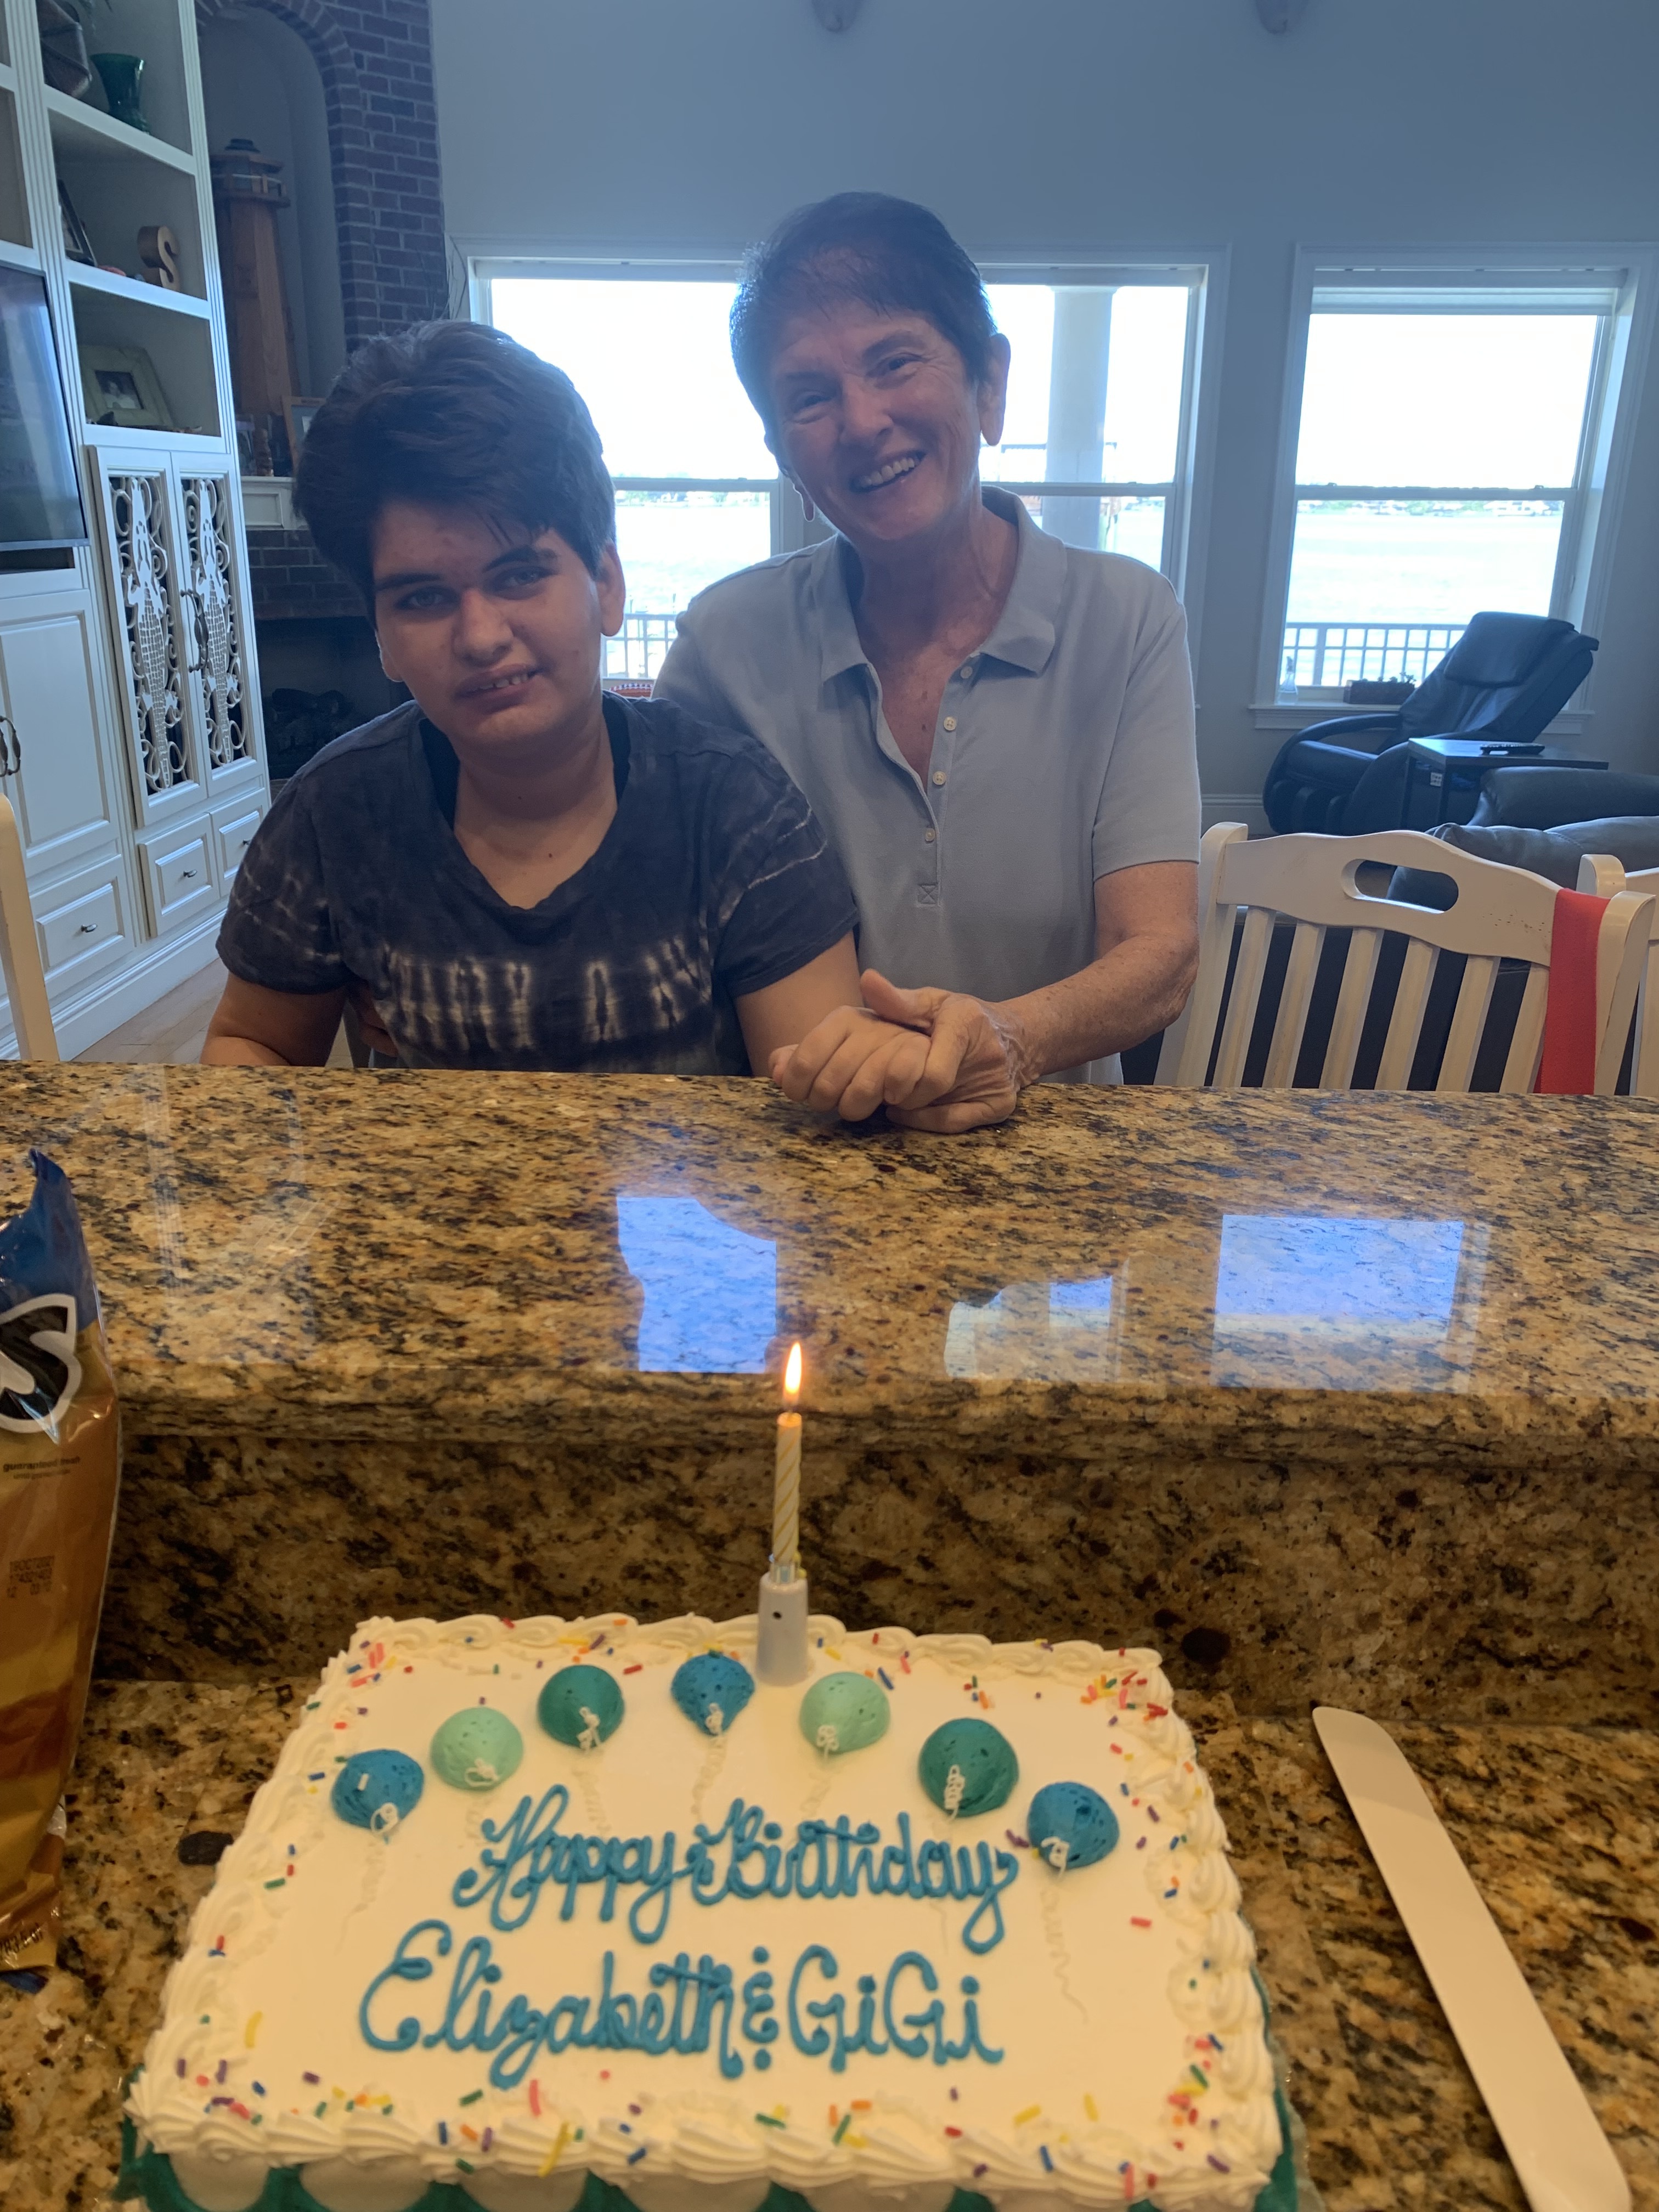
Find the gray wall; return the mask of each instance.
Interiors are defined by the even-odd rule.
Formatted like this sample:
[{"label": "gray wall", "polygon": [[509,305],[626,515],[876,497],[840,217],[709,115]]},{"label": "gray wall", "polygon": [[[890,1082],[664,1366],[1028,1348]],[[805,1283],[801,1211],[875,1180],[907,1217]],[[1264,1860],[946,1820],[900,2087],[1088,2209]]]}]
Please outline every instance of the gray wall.
[{"label": "gray wall", "polygon": [[[1637,0],[1316,0],[1294,34],[1266,35],[1249,0],[869,0],[849,34],[824,34],[804,0],[431,0],[447,222],[463,252],[732,251],[797,202],[851,185],[886,189],[926,200],[975,253],[1231,249],[1198,689],[1203,784],[1211,797],[1255,792],[1279,738],[1251,718],[1294,245],[1654,241],[1659,228],[1659,5]],[[1583,747],[1626,769],[1659,769],[1659,362],[1643,410]]]}]

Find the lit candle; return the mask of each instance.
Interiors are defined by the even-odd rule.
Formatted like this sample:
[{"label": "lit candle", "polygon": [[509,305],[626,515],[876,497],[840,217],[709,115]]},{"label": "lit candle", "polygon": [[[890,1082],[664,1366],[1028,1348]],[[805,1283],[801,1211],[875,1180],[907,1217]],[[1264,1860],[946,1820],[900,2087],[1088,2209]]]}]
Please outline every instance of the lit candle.
[{"label": "lit candle", "polygon": [[802,1423],[797,1406],[802,1370],[801,1346],[794,1344],[787,1362],[784,1387],[787,1405],[777,1423],[771,1562],[757,1593],[756,1677],[763,1684],[786,1686],[803,1681],[810,1671],[808,1654],[808,1586],[800,1565],[799,1518]]},{"label": "lit candle", "polygon": [[783,1390],[787,1405],[778,1419],[775,1460],[771,1575],[777,1583],[794,1581],[799,1568],[799,1520],[802,1419],[797,1407],[802,1373],[802,1352],[799,1341],[792,1347],[786,1367]]}]

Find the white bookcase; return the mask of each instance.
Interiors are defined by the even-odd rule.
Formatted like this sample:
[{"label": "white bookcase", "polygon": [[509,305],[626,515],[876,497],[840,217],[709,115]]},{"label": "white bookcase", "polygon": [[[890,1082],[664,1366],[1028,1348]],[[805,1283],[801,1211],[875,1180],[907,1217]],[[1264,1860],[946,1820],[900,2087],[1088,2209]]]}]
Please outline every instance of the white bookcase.
[{"label": "white bookcase", "polygon": [[[76,100],[46,85],[33,0],[0,1],[0,262],[40,271],[47,287],[92,541],[70,555],[10,556],[0,568],[0,779],[22,820],[30,887],[61,1051],[70,1056],[199,968],[210,951],[232,877],[268,802],[228,362],[191,0],[100,0],[86,21],[89,49],[143,55],[144,132],[106,113],[100,84]],[[149,360],[172,427],[135,428],[101,420],[83,393],[82,349],[140,349]],[[137,233],[164,223],[179,240],[180,289],[168,292],[143,280]],[[60,183],[68,196],[102,268],[70,258],[59,205]],[[0,1052],[15,1049],[0,1000]]]}]

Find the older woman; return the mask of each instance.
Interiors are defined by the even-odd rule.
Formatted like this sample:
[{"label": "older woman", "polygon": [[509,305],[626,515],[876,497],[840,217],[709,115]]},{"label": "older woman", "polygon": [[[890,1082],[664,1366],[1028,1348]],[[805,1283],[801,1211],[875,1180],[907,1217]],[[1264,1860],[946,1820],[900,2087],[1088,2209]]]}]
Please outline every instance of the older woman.
[{"label": "older woman", "polygon": [[856,1119],[885,1103],[894,1119],[931,1129],[963,1129],[1006,1116],[1025,1085],[1044,1077],[1118,1081],[1117,1052],[1162,1028],[1183,1006],[1196,963],[1195,873],[1199,814],[1191,685],[1182,610],[1164,577],[1129,559],[1079,550],[1041,532],[1020,502],[979,480],[979,445],[1000,439],[1010,356],[973,264],[927,210],[879,194],[842,194],[793,214],[751,258],[732,313],[733,359],[785,476],[838,533],[828,542],[727,578],[699,595],[682,618],[656,690],[703,720],[749,730],[769,747],[804,791],[837,846],[860,908],[864,1008],[838,1011],[772,1065],[789,1096]]}]

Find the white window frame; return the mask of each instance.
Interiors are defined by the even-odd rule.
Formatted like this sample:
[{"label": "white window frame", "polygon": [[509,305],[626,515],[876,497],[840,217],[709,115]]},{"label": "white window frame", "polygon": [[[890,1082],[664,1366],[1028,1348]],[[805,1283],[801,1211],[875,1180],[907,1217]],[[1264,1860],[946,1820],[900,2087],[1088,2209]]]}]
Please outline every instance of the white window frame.
[{"label": "white window frame", "polygon": [[[1186,605],[1189,647],[1195,660],[1218,410],[1219,356],[1226,278],[1226,249],[1090,261],[1056,261],[1034,253],[1010,258],[1005,251],[978,264],[986,284],[1123,286],[1180,285],[1190,293],[1175,475],[1165,483],[1057,483],[1000,480],[997,487],[1016,496],[1161,497],[1165,501],[1162,569]],[[496,278],[736,281],[742,256],[689,258],[661,252],[631,257],[574,252],[556,254],[472,257],[468,259],[469,311],[473,319],[492,324],[490,287]],[[791,551],[830,534],[825,525],[806,522],[800,503],[780,474],[767,477],[615,477],[617,492],[768,493],[771,499],[773,555]]]},{"label": "white window frame", "polygon": [[[1525,496],[1561,500],[1564,508],[1550,611],[1600,635],[1652,335],[1659,249],[1651,245],[1557,245],[1496,247],[1297,248],[1266,590],[1253,711],[1255,727],[1291,730],[1328,716],[1341,697],[1337,686],[1287,701],[1278,696],[1298,500],[1419,497],[1435,500],[1514,499],[1516,487],[1299,486],[1295,479],[1310,319],[1316,293],[1339,295],[1349,312],[1367,312],[1364,295],[1379,295],[1369,312],[1418,312],[1438,293],[1477,299],[1486,312],[1583,312],[1585,294],[1605,294],[1607,323],[1595,352],[1577,466],[1570,485],[1533,488]],[[1582,728],[1592,713],[1593,672],[1571,708],[1552,726],[1568,733]]]}]

